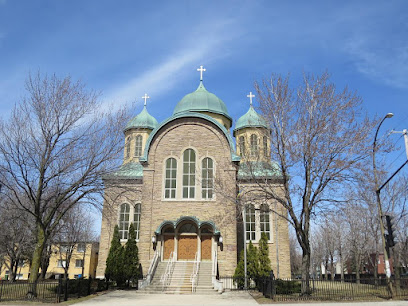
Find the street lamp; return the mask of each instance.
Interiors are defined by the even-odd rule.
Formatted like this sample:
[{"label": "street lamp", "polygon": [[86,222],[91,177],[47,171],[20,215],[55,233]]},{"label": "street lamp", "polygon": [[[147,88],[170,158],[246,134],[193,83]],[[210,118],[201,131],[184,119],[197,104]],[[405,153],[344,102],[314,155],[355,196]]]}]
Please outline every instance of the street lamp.
[{"label": "street lamp", "polygon": [[393,297],[393,292],[391,283],[390,279],[391,275],[391,271],[390,266],[388,253],[386,249],[385,233],[384,229],[384,225],[382,217],[383,213],[382,212],[382,208],[380,195],[381,189],[379,188],[377,171],[375,159],[377,137],[380,128],[385,119],[393,117],[393,113],[387,113],[381,121],[378,126],[375,135],[373,145],[373,151],[372,155],[373,161],[374,183],[375,183],[376,197],[377,202],[378,214],[379,221],[382,240],[382,245],[383,249],[386,272],[388,289]]}]

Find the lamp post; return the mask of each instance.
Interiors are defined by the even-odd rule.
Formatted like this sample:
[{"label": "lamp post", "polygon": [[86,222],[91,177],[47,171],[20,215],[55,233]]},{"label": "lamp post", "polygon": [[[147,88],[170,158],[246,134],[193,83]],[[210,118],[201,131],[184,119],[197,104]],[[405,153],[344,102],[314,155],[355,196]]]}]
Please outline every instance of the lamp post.
[{"label": "lamp post", "polygon": [[382,212],[382,208],[380,194],[381,190],[379,187],[377,171],[375,159],[377,140],[378,133],[381,126],[385,119],[393,117],[393,113],[387,113],[378,126],[375,135],[373,143],[373,150],[372,154],[373,162],[374,182],[375,186],[379,221],[382,240],[382,246],[384,255],[384,259],[386,272],[387,287],[393,297],[393,289],[391,283],[391,272],[388,253],[386,249],[385,233],[383,220],[382,217],[383,213]]}]

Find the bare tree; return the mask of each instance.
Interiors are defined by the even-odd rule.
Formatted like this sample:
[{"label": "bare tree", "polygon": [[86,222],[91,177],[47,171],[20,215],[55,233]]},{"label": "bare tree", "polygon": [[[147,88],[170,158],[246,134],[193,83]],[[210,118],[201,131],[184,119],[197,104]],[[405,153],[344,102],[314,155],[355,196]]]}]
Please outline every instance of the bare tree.
[{"label": "bare tree", "polygon": [[302,260],[301,251],[297,240],[295,236],[292,232],[290,232],[289,239],[290,252],[290,256],[291,272],[292,276],[297,277],[299,276],[301,272]]},{"label": "bare tree", "polygon": [[289,85],[289,77],[285,78],[273,74],[271,78],[255,84],[262,114],[270,124],[271,138],[271,156],[277,163],[283,179],[283,183],[280,188],[266,184],[260,186],[269,197],[278,201],[288,210],[288,220],[294,227],[298,241],[302,249],[302,276],[307,282],[302,292],[308,291],[311,247],[310,240],[310,221],[312,215],[316,215],[323,209],[330,208],[330,202],[339,199],[339,186],[352,177],[354,171],[362,167],[370,152],[371,143],[368,138],[371,134],[374,123],[366,117],[362,116],[361,99],[346,88],[341,91],[336,91],[335,85],[329,82],[329,76],[326,72],[317,77],[304,75],[302,84],[294,92]]},{"label": "bare tree", "polygon": [[29,222],[32,217],[25,212],[18,209],[5,200],[0,205],[0,226],[1,230],[0,235],[0,254],[2,254],[2,258],[6,267],[9,271],[9,281],[14,282],[18,273],[18,269],[24,264],[28,264],[29,254],[33,247],[33,233]]},{"label": "bare tree", "polygon": [[43,252],[49,237],[69,210],[76,205],[86,203],[98,205],[102,202],[98,196],[103,188],[101,176],[112,170],[119,162],[118,155],[122,148],[122,135],[121,128],[127,119],[124,111],[113,113],[103,112],[96,93],[92,91],[87,91],[82,83],[72,81],[70,77],[60,79],[54,75],[50,77],[38,75],[29,76],[26,82],[27,95],[14,108],[9,119],[0,122],[0,182],[4,194],[14,206],[25,211],[33,217],[35,242],[30,273],[30,282],[36,282]]},{"label": "bare tree", "polygon": [[[84,262],[86,251],[86,244],[95,240],[95,236],[92,229],[93,223],[85,207],[75,206],[65,215],[61,222],[60,228],[55,237],[54,247],[59,254],[61,262],[66,262],[62,265],[64,269],[64,278],[68,279],[68,271],[72,260],[80,260],[82,269],[84,268]],[[75,248],[78,252],[75,253]],[[82,274],[83,276],[83,269]]]}]

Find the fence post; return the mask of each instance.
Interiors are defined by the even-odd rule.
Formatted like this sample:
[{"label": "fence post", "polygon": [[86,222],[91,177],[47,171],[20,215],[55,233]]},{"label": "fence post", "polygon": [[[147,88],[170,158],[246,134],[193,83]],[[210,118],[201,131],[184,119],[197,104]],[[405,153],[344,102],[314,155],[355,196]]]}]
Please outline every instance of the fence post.
[{"label": "fence post", "polygon": [[57,303],[60,303],[60,298],[62,287],[62,283],[61,279],[58,279],[58,283],[57,296]]},{"label": "fence post", "polygon": [[88,297],[91,293],[91,283],[92,279],[90,276],[88,279],[87,296],[88,294]]}]

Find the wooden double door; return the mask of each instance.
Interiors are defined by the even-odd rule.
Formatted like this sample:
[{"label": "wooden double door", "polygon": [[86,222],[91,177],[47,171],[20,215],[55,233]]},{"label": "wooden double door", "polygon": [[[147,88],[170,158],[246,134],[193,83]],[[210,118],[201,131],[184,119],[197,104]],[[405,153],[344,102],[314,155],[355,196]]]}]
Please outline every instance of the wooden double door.
[{"label": "wooden double door", "polygon": [[195,255],[197,251],[198,243],[197,235],[180,235],[178,241],[178,249],[177,254],[178,260],[193,260],[195,259]]},{"label": "wooden double door", "polygon": [[[177,243],[177,254],[178,260],[195,260],[195,255],[198,250],[198,235],[179,235]],[[211,260],[212,242],[212,237],[209,235],[203,235],[201,238],[201,260]],[[174,251],[175,240],[175,236],[171,235],[167,236],[167,234],[164,238],[164,242],[163,259],[165,260],[170,258],[170,254]]]}]

